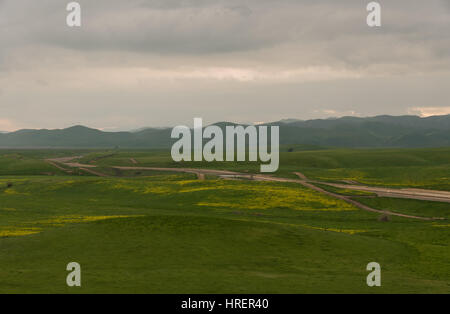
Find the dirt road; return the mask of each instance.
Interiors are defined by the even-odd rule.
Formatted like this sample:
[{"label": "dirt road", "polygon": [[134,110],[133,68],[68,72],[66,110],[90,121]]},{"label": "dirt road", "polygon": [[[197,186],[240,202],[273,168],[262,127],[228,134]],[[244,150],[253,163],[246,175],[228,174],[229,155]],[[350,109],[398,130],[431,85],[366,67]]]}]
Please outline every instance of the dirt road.
[{"label": "dirt road", "polygon": [[101,177],[109,177],[106,174],[98,172],[99,171],[95,171],[91,169],[87,168],[80,167],[79,169],[88,173]]},{"label": "dirt road", "polygon": [[[442,220],[446,218],[435,217],[431,218],[415,216],[375,209],[354,200],[349,197],[327,191],[314,185],[314,183],[332,186],[338,188],[372,192],[380,196],[398,198],[402,198],[446,202],[450,203],[450,192],[443,191],[416,189],[395,189],[346,184],[331,183],[313,180],[309,180],[305,175],[300,172],[294,172],[300,179],[281,178],[268,175],[262,175],[248,174],[223,170],[188,168],[171,168],[149,167],[136,167],[116,166],[112,169],[125,170],[145,170],[175,172],[191,173],[197,175],[198,180],[204,180],[206,175],[214,175],[237,179],[247,179],[259,181],[284,182],[297,183],[319,192],[350,203],[359,208],[371,212],[414,219],[427,220]],[[55,163],[60,163],[66,166],[74,168],[79,168],[87,172],[100,176],[107,176],[87,168],[94,168],[98,166],[69,162],[80,157],[76,157],[71,157],[51,159],[47,159],[48,162],[59,168],[61,167]]]},{"label": "dirt road", "polygon": [[170,168],[148,167],[136,167],[116,166],[111,167],[115,169],[126,170],[148,170],[159,171],[178,172],[189,173],[198,174],[202,174],[207,175],[205,174],[216,175],[244,175],[242,174],[237,172],[218,170],[205,169],[187,168]]},{"label": "dirt road", "polygon": [[375,187],[361,185],[357,185],[339,184],[314,181],[309,182],[317,183],[344,189],[357,190],[361,191],[372,192],[376,194],[381,197],[386,197],[403,198],[423,200],[446,202],[450,203],[450,192],[444,191],[431,190],[417,189],[408,188],[398,189]]},{"label": "dirt road", "polygon": [[52,166],[53,166],[66,173],[71,174],[74,172],[72,171],[67,169],[61,166],[55,162],[51,160],[45,160],[46,162]]},{"label": "dirt road", "polygon": [[423,220],[444,220],[444,218],[437,217],[429,218],[403,214],[389,211],[385,211],[372,208],[368,206],[354,200],[349,197],[327,191],[324,190],[316,186],[305,181],[299,182],[304,186],[314,190],[333,197],[343,200],[361,209],[372,212],[393,216]]},{"label": "dirt road", "polygon": [[133,158],[131,158],[129,159],[131,163],[136,164],[138,164],[138,162]]},{"label": "dirt road", "polygon": [[450,192],[446,191],[432,190],[421,189],[407,188],[403,188],[399,189],[367,186],[361,184],[355,185],[354,180],[352,184],[348,184],[332,183],[314,180],[310,180],[304,175],[298,172],[294,173],[301,178],[301,179],[311,183],[321,184],[343,189],[355,190],[360,191],[371,192],[377,194],[377,196],[383,197],[402,198],[424,200],[443,202],[447,202],[450,203]]}]

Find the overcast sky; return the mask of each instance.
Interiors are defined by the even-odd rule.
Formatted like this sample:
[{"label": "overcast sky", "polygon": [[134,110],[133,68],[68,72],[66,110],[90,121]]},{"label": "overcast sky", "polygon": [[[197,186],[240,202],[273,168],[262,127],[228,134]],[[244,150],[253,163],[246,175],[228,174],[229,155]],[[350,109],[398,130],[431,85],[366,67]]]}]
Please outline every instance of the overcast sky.
[{"label": "overcast sky", "polygon": [[24,128],[62,128],[77,124],[108,130],[121,130],[149,126],[173,126],[179,124],[192,124],[193,117],[201,117],[208,123],[219,121],[247,122],[267,122],[287,118],[309,119],[353,115],[358,116],[415,114],[424,116],[450,113],[450,0],[398,0],[382,1],[382,28],[369,28],[366,23],[368,1],[360,0],[136,0],[78,0],[82,8],[82,25],[79,29],[66,26],[66,0],[0,0],[0,130],[9,131]]}]

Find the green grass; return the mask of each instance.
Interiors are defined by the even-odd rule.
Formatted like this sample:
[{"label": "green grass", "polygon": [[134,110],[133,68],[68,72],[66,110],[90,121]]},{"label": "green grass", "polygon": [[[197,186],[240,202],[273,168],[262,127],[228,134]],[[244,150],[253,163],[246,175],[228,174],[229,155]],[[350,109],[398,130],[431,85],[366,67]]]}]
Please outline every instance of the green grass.
[{"label": "green grass", "polygon": [[49,158],[61,157],[85,154],[89,154],[92,151],[82,150],[34,150],[30,149],[28,150],[0,150],[0,176],[17,175],[65,175],[64,172],[48,164],[44,159]]},{"label": "green grass", "polygon": [[450,220],[450,204],[442,202],[425,201],[410,199],[378,197],[376,198],[361,198],[355,197],[354,199],[369,206],[380,209],[394,211],[400,213],[419,216],[426,217],[442,217]]},{"label": "green grass", "polygon": [[29,174],[33,175],[54,174],[61,174],[61,171],[52,166],[48,165],[45,161],[26,157],[22,156],[18,154],[7,154],[0,157],[0,175],[24,175]]},{"label": "green grass", "polygon": [[[332,182],[344,180],[351,180],[366,184],[379,186],[424,188],[450,191],[450,148],[438,148],[436,149],[328,149],[297,151],[289,153],[282,150],[280,154],[280,167],[275,175],[296,178],[292,173],[299,171],[304,173],[308,178]],[[183,167],[221,169],[255,173],[260,172],[260,162],[173,162],[168,151],[117,151],[98,152],[86,155],[81,161],[87,163],[91,163],[103,166],[136,166],[129,158],[133,158],[137,161],[139,166],[156,167]]]},{"label": "green grass", "polygon": [[[0,292],[52,292],[61,293],[70,292],[99,293],[103,292],[186,293],[260,293],[352,292],[359,293],[384,292],[449,292],[449,273],[448,227],[437,227],[431,222],[423,222],[395,217],[388,223],[378,222],[378,215],[362,211],[294,184],[242,181],[196,181],[194,175],[158,175],[142,178],[36,177],[19,177],[5,179],[14,182],[13,193],[0,191],[0,231],[27,230],[39,228],[39,233],[22,236],[2,237],[0,257]],[[71,289],[65,286],[66,266],[71,260],[81,263],[83,286],[79,289]],[[378,289],[368,288],[365,284],[365,267],[371,260],[382,264],[382,287]],[[96,221],[89,221],[89,217],[118,216],[127,216]],[[207,206],[198,204],[206,201],[212,203],[221,201],[221,206]],[[296,195],[295,199],[285,199],[290,195]],[[265,203],[256,200],[264,196]],[[75,221],[85,216],[86,221]]]},{"label": "green grass", "polygon": [[[250,293],[361,292],[371,292],[364,280],[366,273],[363,266],[369,261],[376,260],[383,265],[383,288],[376,292],[418,292],[426,285],[428,292],[444,292],[448,287],[444,280],[423,278],[409,270],[404,260],[417,258],[418,254],[414,249],[399,243],[367,237],[357,237],[263,223],[235,221],[221,218],[158,215],[96,222],[52,230],[40,235],[2,241],[9,254],[0,258],[1,265],[9,267],[7,273],[2,266],[2,292],[53,292],[116,293],[121,292],[144,293]],[[65,263],[76,259],[82,266],[82,288],[77,290],[64,287]]]},{"label": "green grass", "polygon": [[[131,158],[137,159],[139,166],[171,167],[175,164],[161,151],[31,151],[2,151],[0,155],[0,174],[0,293],[450,293],[450,287],[449,221],[422,221],[392,216],[389,222],[378,221],[379,214],[364,211],[343,202],[293,183],[218,180],[212,175],[204,181],[197,180],[195,175],[142,171],[124,171],[117,173],[110,167],[116,165],[132,166]],[[446,187],[444,180],[448,175],[449,149],[431,150],[324,150],[283,153],[279,176],[292,176],[291,171],[301,171],[311,177],[332,181],[351,180],[396,186]],[[436,216],[450,218],[449,205],[444,203],[400,199],[355,197],[360,201],[375,208],[428,217]],[[82,162],[100,165],[98,170],[112,176],[104,178],[76,174],[69,176],[52,168],[53,176],[40,174],[47,165],[42,163],[43,158],[75,155],[86,154]],[[82,288],[67,288],[65,281],[67,264],[73,261],[80,263],[82,271]],[[366,284],[366,265],[373,261],[380,263],[382,270],[382,288],[369,288]],[[258,164],[186,164],[182,166],[257,171]],[[420,169],[412,180],[399,169]],[[390,162],[395,171],[386,170],[383,165]],[[347,193],[337,188],[338,193]]]}]

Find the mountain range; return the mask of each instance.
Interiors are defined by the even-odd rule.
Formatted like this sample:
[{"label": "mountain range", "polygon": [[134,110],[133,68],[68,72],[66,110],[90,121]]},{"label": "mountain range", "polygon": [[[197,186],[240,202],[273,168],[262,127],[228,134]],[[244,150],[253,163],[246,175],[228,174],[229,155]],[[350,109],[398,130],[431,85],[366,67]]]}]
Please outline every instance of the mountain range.
[{"label": "mountain range", "polygon": [[[362,147],[439,147],[450,146],[450,115],[440,116],[433,116],[424,118],[416,116],[384,116],[362,118],[356,117],[347,117],[327,119],[304,120],[288,119],[265,124],[266,125],[280,125],[280,145],[294,145],[299,144],[332,147],[350,147],[355,148]],[[170,147],[174,141],[170,136],[172,128],[143,128],[128,132],[107,132],[82,126],[74,126],[69,128],[51,130],[43,129],[39,130],[25,129],[8,133],[0,133],[0,148],[148,148],[161,149]],[[214,124],[223,127],[232,123],[221,122]]]}]

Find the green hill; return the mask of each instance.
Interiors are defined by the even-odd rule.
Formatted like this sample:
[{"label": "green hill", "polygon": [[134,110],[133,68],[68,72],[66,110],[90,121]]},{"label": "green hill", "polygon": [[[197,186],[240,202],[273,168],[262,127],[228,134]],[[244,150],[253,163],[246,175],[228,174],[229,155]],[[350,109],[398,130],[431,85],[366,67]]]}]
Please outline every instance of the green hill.
[{"label": "green hill", "polygon": [[[280,125],[280,145],[306,145],[340,147],[441,147],[450,146],[450,115],[422,118],[415,116],[381,116],[364,118],[350,117],[310,120],[305,121],[290,119],[266,124],[268,125]],[[174,141],[170,138],[171,128],[145,128],[132,132],[106,132],[82,126],[74,126],[66,129],[50,130],[20,130],[15,132],[0,134],[0,147],[5,148],[110,148],[114,147],[127,148],[169,148]],[[216,124],[223,128],[227,123],[221,122]]]}]

